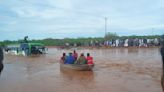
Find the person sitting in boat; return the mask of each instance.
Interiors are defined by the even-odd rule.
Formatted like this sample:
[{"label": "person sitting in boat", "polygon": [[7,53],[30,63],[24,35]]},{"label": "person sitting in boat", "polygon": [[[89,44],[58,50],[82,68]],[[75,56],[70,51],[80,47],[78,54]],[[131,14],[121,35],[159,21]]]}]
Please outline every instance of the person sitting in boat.
[{"label": "person sitting in boat", "polygon": [[73,55],[75,59],[75,61],[76,61],[78,57],[78,52],[77,54],[75,50],[74,49]]},{"label": "person sitting in boat", "polygon": [[73,53],[69,53],[69,56],[67,56],[66,61],[63,63],[68,64],[74,64],[75,59],[72,54]]},{"label": "person sitting in boat", "polygon": [[87,62],[86,58],[82,52],[80,56],[76,62],[76,64],[87,64]]},{"label": "person sitting in boat", "polygon": [[63,53],[63,55],[60,60],[60,63],[64,63],[66,61],[66,57],[67,59],[66,53]]},{"label": "person sitting in boat", "polygon": [[93,65],[94,64],[93,61],[93,57],[90,56],[90,53],[87,53],[87,59],[86,57],[87,61],[88,66],[89,65]]}]

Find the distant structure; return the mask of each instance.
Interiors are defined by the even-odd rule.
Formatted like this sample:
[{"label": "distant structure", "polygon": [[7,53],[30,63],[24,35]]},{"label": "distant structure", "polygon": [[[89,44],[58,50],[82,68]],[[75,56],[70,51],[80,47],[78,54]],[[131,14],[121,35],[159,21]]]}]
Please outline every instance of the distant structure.
[{"label": "distant structure", "polygon": [[105,39],[107,35],[107,22],[108,18],[107,17],[103,18],[105,19],[105,37],[104,35]]},{"label": "distant structure", "polygon": [[24,42],[27,43],[28,43],[28,36],[25,36],[24,38]]}]

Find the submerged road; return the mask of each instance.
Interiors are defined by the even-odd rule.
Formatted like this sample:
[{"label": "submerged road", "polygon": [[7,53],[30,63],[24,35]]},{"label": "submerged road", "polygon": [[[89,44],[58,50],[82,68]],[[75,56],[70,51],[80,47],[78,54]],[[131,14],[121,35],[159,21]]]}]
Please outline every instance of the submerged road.
[{"label": "submerged road", "polygon": [[160,81],[162,66],[161,57],[159,52],[159,48],[121,48],[99,49],[80,49],[76,50],[80,56],[80,53],[85,53],[89,52],[94,58],[95,64],[93,71],[78,71],[66,70],[60,69],[59,60],[63,52],[69,53],[73,50],[66,50],[53,48],[49,48],[48,54],[39,56],[32,56],[28,57],[9,55],[5,55],[4,64],[4,69],[0,78],[0,92],[162,92]]}]

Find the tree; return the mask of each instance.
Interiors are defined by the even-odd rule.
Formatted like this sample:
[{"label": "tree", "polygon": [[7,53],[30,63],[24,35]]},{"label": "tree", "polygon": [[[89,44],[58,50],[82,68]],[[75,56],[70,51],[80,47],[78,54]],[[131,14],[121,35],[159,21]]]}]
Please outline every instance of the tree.
[{"label": "tree", "polygon": [[107,40],[116,39],[119,37],[116,33],[108,32],[105,36],[106,41]]}]

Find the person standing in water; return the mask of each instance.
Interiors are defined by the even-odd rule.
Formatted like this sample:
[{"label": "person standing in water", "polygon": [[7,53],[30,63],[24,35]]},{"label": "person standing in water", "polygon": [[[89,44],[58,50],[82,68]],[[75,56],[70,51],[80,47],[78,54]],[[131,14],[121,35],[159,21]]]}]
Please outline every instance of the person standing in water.
[{"label": "person standing in water", "polygon": [[4,60],[3,51],[1,47],[0,48],[0,76],[3,69],[3,58]]}]

